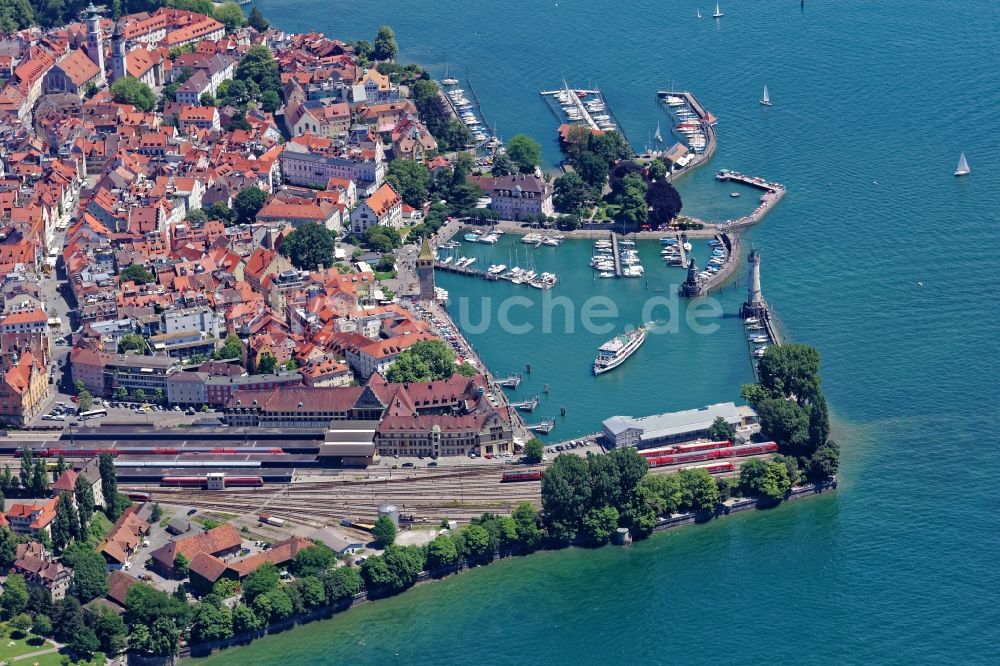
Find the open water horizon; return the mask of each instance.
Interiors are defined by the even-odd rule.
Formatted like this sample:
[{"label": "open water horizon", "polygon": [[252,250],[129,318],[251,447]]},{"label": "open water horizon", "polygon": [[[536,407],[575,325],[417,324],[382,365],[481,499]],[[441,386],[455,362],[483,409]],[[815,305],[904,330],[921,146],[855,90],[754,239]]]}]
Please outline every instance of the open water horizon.
[{"label": "open water horizon", "polygon": [[[618,5],[592,0],[418,3],[388,0],[377,5],[334,1],[324,17],[306,0],[258,0],[271,22],[288,31],[318,30],[340,39],[373,39],[379,24],[393,25],[404,60],[471,79],[487,117],[505,138],[524,132],[541,141],[547,163],[557,161],[556,120],[538,93],[568,80],[573,86],[599,85],[632,143],[641,149],[663,116],[654,93],[671,85],[692,91],[718,119],[719,149],[710,164],[677,182],[686,212],[710,219],[734,217],[757,199],[749,190],[738,200],[712,178],[726,167],[785,183],[789,194],[745,239],[762,254],[763,289],[789,339],[819,348],[825,389],[842,453],[841,487],[833,494],[653,536],[628,548],[570,549],[500,562],[213,656],[210,664],[418,664],[681,663],[998,663],[1000,548],[996,471],[998,399],[1000,192],[1000,83],[995,64],[1000,44],[1000,5],[982,0],[950,6],[930,0],[832,3],[767,0],[722,2],[725,18],[713,22],[711,2],[638,0]],[[531,380],[522,393],[550,384],[540,415],[568,409],[553,438],[591,431],[613,413],[641,415],[739,398],[739,385],[752,379],[738,320],[723,316],[713,335],[679,334],[652,339],[619,369],[595,380],[588,370],[601,335],[513,336],[496,330],[469,336],[487,363],[498,374],[532,364]],[[550,295],[611,294],[634,325],[635,302],[676,279],[644,250],[646,280],[592,280],[583,257],[590,245],[571,244],[535,253],[537,266],[565,277]],[[442,275],[453,300],[514,293],[541,300],[538,290]],[[734,315],[746,286],[742,268],[736,286],[717,295],[726,315]],[[508,263],[504,247],[466,247],[484,262]],[[951,176],[962,150],[973,170],[966,179]],[[766,82],[774,107],[756,103]]]}]

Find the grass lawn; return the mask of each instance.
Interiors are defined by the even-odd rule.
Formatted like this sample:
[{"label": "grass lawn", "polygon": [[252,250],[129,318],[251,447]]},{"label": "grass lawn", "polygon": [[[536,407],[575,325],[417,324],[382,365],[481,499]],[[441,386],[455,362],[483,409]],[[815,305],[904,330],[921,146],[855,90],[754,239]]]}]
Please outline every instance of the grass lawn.
[{"label": "grass lawn", "polygon": [[29,634],[27,638],[13,638],[11,630],[7,624],[3,622],[5,636],[0,639],[0,661],[8,661],[15,657],[51,647],[53,645],[45,640]]},{"label": "grass lawn", "polygon": [[391,271],[383,272],[375,271],[374,273],[377,279],[381,281],[386,280],[392,279],[396,277],[395,271]]},{"label": "grass lawn", "polygon": [[[14,666],[33,666],[37,663],[37,666],[61,666],[63,655],[58,652],[52,652],[29,659],[14,662]],[[102,666],[104,662],[92,659],[89,661],[74,661],[70,663],[80,666]]]},{"label": "grass lawn", "polygon": [[92,517],[90,525],[88,529],[88,543],[96,548],[103,542],[113,527],[113,523],[100,511],[95,511]]}]

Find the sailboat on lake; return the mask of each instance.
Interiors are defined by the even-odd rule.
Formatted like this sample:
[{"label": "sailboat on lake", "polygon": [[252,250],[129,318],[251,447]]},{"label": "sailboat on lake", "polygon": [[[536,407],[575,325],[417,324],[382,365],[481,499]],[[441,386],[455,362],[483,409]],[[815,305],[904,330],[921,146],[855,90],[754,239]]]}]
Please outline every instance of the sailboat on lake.
[{"label": "sailboat on lake", "polygon": [[663,138],[659,122],[658,121],[656,131],[654,137],[658,143],[662,143],[663,142]]},{"label": "sailboat on lake", "polygon": [[763,90],[763,94],[759,104],[766,106],[772,106],[769,96],[769,92],[765,83]]},{"label": "sailboat on lake", "polygon": [[961,176],[968,175],[971,171],[965,156],[964,152],[960,153],[960,157],[957,168],[954,174],[956,176]]},{"label": "sailboat on lake", "polygon": [[716,7],[713,17],[717,19],[722,17],[724,15],[720,8],[718,1]]},{"label": "sailboat on lake", "polygon": [[702,16],[700,12],[700,8],[698,9],[696,9],[696,18],[701,20]]}]

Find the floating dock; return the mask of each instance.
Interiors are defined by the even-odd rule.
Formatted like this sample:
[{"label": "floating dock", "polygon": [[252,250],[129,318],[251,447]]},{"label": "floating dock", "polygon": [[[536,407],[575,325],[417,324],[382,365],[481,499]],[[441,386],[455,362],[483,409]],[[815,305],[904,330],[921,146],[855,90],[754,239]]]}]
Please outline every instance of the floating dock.
[{"label": "floating dock", "polygon": [[510,403],[510,406],[525,412],[533,412],[535,408],[537,408],[539,404],[539,400],[538,396],[534,396],[528,400],[519,402],[514,402]]},{"label": "floating dock", "polygon": [[553,430],[555,426],[555,419],[548,419],[536,424],[525,425],[526,429],[533,432],[537,432],[541,434],[547,434]]},{"label": "floating dock", "polygon": [[497,384],[505,388],[515,389],[518,388],[522,380],[522,377],[520,373],[511,373],[505,377],[497,379]]},{"label": "floating dock", "polygon": [[[474,140],[475,149],[478,151],[483,149],[494,140],[495,134],[485,119],[479,99],[473,88],[470,80],[466,78],[466,89],[458,88],[459,84],[447,85],[440,83],[441,96],[445,101],[452,115],[468,129]],[[468,103],[468,108],[471,112],[477,124],[481,125],[483,129],[472,129],[462,116],[462,108],[465,104],[459,104],[458,99]],[[482,136],[476,137],[477,132]],[[455,93],[459,94],[455,97]]]}]

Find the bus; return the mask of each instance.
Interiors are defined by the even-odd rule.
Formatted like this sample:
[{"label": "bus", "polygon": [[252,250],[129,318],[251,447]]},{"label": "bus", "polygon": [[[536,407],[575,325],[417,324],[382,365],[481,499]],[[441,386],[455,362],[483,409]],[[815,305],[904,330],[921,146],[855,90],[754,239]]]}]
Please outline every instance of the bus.
[{"label": "bus", "polygon": [[104,408],[95,408],[93,409],[79,412],[77,416],[81,420],[87,420],[107,416],[108,411]]}]

